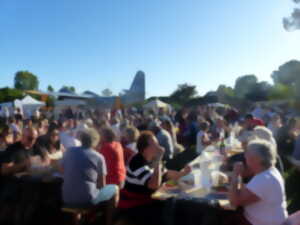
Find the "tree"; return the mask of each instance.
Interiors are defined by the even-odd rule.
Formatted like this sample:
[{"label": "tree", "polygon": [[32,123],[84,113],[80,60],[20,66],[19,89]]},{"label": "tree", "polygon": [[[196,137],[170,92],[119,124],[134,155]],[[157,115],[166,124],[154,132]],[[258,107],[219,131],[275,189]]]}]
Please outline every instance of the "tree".
[{"label": "tree", "polygon": [[59,91],[59,92],[70,93],[75,93],[75,87],[71,86],[63,86]]},{"label": "tree", "polygon": [[270,92],[272,88],[272,87],[268,82],[262,81],[264,82],[261,82],[254,84],[248,92],[245,97],[247,100],[254,101],[264,101],[268,100]]},{"label": "tree", "polygon": [[278,83],[274,85],[273,85],[269,93],[269,96],[268,96],[270,100],[280,100],[284,99],[293,98],[295,95],[295,88],[292,88],[287,85],[282,84]]},{"label": "tree", "polygon": [[47,88],[48,92],[54,92],[54,88],[50,85],[49,84]]},{"label": "tree", "polygon": [[5,88],[1,88],[0,91],[0,103],[5,102],[11,102],[17,99],[19,99],[23,98],[23,91],[16,89],[14,89],[6,87]]},{"label": "tree", "polygon": [[234,92],[233,88],[230,87],[225,85],[219,85],[219,86],[216,92],[216,96],[217,96],[219,101],[224,103],[228,103],[234,96]]},{"label": "tree", "polygon": [[109,89],[107,88],[105,89],[101,92],[103,96],[108,97],[112,96],[113,94],[113,92]]},{"label": "tree", "polygon": [[27,71],[18,71],[15,75],[14,84],[15,88],[19,90],[38,90],[39,84],[39,82],[37,76]]},{"label": "tree", "polygon": [[69,87],[69,89],[72,93],[76,93],[76,90],[74,86],[70,86],[72,87]]},{"label": "tree", "polygon": [[275,84],[278,83],[290,86],[295,84],[298,79],[300,79],[300,61],[294,60],[292,60],[282,65],[277,69],[279,70],[274,71],[271,76],[272,77]]},{"label": "tree", "polygon": [[246,96],[254,87],[257,83],[257,77],[254,75],[243,75],[245,76],[238,77],[235,83],[234,92],[234,93],[236,97],[241,99],[246,97]]},{"label": "tree", "polygon": [[185,83],[186,84],[182,84],[178,85],[178,87],[170,96],[170,97],[172,101],[180,104],[184,104],[191,100],[192,99],[197,96],[197,93],[196,86]]},{"label": "tree", "polygon": [[273,79],[275,84],[280,84],[285,85],[294,90],[295,96],[298,99],[300,99],[300,61],[294,60],[292,60],[280,66],[278,70],[273,72],[271,76],[272,76]]}]

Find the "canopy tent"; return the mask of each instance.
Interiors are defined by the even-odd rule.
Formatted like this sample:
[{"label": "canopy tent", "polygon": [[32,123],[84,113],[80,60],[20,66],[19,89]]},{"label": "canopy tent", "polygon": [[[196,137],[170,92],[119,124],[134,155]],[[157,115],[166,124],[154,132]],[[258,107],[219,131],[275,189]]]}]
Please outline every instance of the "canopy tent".
[{"label": "canopy tent", "polygon": [[[27,118],[29,118],[34,115],[34,112],[40,108],[46,105],[45,104],[44,102],[41,102],[35,99],[30,96],[26,96],[20,101],[23,109],[24,116]],[[17,105],[16,102],[15,105]]]},{"label": "canopy tent", "polygon": [[170,105],[169,107],[169,104],[163,102],[158,99],[154,99],[156,100],[153,100],[144,105],[144,108],[147,109],[151,109],[157,112],[160,108],[169,109]]},{"label": "canopy tent", "polygon": [[217,107],[223,108],[227,108],[230,106],[220,103],[212,103],[207,105],[210,107],[214,107],[219,108]]}]

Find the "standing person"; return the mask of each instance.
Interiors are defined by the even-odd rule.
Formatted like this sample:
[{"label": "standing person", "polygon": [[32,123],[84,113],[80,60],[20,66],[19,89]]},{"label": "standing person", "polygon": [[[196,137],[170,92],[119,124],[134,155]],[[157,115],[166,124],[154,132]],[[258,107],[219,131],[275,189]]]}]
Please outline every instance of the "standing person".
[{"label": "standing person", "polygon": [[91,210],[97,211],[101,207],[105,207],[106,225],[112,225],[112,219],[114,210],[118,204],[119,188],[115,185],[106,185],[106,174],[107,176],[106,164],[103,156],[94,150],[94,149],[98,144],[100,137],[96,130],[92,129],[88,129],[80,132],[80,139],[82,143],[82,147],[74,147],[70,149],[65,154],[62,161],[62,168],[64,180],[62,190],[64,204],[68,207],[83,208],[91,208]]},{"label": "standing person", "polygon": [[297,137],[294,131],[297,129],[297,120],[294,118],[292,118],[288,120],[287,124],[283,126],[278,130],[276,139],[278,147],[278,152],[281,156],[285,157],[291,155],[293,152]]},{"label": "standing person", "polygon": [[20,108],[16,108],[15,115],[14,116],[17,121],[19,120],[20,121],[24,120],[23,119],[23,115]]},{"label": "standing person", "polygon": [[243,174],[243,167],[241,163],[235,165],[234,172],[231,181],[231,185],[229,191],[229,198],[232,204],[236,206],[244,206],[244,216],[248,222],[249,222],[253,225],[282,225],[288,215],[286,208],[287,206],[285,192],[284,181],[279,171],[275,168],[276,158],[276,151],[272,145],[268,142],[263,140],[256,140],[251,142],[250,142],[245,153],[246,161],[248,168],[253,172],[254,176],[246,186],[242,184],[239,177]]},{"label": "standing person", "polygon": [[150,125],[151,129],[154,133],[159,143],[165,150],[163,160],[167,162],[171,160],[173,158],[174,154],[174,147],[172,138],[168,131],[162,128],[159,122],[154,122],[151,126]]},{"label": "standing person", "polygon": [[199,154],[203,153],[202,152],[205,148],[207,146],[212,143],[211,142],[208,134],[209,128],[209,123],[207,122],[203,122],[199,124],[200,130],[197,135],[196,148],[197,153]]},{"label": "standing person", "polygon": [[167,131],[168,131],[171,136],[174,148],[174,156],[178,154],[183,151],[184,151],[184,147],[182,145],[178,144],[177,139],[177,134],[176,127],[174,127],[173,122],[172,124],[171,120],[164,120],[162,123],[162,127]]},{"label": "standing person", "polygon": [[117,184],[121,189],[124,185],[126,175],[126,171],[124,158],[124,154],[122,146],[119,142],[116,141],[116,136],[114,132],[111,128],[104,128],[101,132],[102,139],[101,144],[101,148],[100,146],[99,152],[104,156],[107,166],[108,174],[107,172],[106,183],[109,184]]},{"label": "standing person", "polygon": [[277,114],[276,114],[271,117],[271,121],[269,122],[268,127],[272,132],[274,137],[275,137],[276,140],[279,129],[282,127],[282,124],[280,116]]}]

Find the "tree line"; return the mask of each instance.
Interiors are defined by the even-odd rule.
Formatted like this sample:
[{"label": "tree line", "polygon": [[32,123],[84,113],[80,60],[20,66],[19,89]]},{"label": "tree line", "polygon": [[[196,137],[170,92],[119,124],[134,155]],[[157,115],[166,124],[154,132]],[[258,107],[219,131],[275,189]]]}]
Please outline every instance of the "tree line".
[{"label": "tree line", "polygon": [[[229,104],[239,101],[250,101],[254,102],[258,101],[279,100],[289,99],[298,100],[300,99],[300,61],[292,60],[285,63],[272,73],[271,76],[273,83],[273,85],[265,81],[258,81],[258,78],[254,74],[244,75],[237,78],[233,87],[220,84],[218,88],[214,91],[210,91],[203,96],[206,98],[210,98],[217,97],[218,101]],[[0,102],[7,102],[22,97],[25,90],[39,90],[39,83],[38,76],[28,71],[18,71],[15,75],[14,84],[14,88],[5,87],[0,89]],[[180,84],[176,90],[168,96],[158,97],[158,98],[171,104],[180,106],[197,102],[200,98],[197,94],[196,85],[186,84]],[[58,91],[61,92],[76,93],[75,87],[65,85]],[[112,96],[113,92],[107,88],[102,91],[102,96]],[[50,85],[48,85],[47,91],[54,92],[54,88]]]}]

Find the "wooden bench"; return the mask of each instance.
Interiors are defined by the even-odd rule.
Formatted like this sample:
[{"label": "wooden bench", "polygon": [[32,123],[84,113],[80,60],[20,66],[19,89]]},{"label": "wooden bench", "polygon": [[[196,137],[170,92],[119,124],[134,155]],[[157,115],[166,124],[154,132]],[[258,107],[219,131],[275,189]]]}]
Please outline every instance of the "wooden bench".
[{"label": "wooden bench", "polygon": [[92,209],[90,208],[73,208],[63,207],[62,210],[65,213],[70,214],[72,215],[71,224],[74,225],[86,224],[89,221],[88,216]]}]

